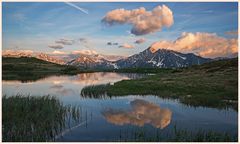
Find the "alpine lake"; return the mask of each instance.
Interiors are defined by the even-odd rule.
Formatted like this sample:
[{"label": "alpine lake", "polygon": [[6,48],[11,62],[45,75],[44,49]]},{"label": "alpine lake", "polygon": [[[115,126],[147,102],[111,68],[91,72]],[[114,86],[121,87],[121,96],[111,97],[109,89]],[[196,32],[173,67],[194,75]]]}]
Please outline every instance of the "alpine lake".
[{"label": "alpine lake", "polygon": [[[208,135],[209,139],[214,141],[219,137],[227,136],[232,141],[237,141],[238,129],[238,112],[235,110],[230,108],[226,109],[221,109],[205,107],[194,107],[181,104],[178,99],[165,99],[152,95],[144,95],[112,96],[90,97],[81,95],[81,91],[84,87],[92,85],[106,84],[108,83],[113,84],[118,81],[129,79],[136,79],[146,76],[142,74],[105,72],[96,72],[94,73],[83,73],[71,76],[65,75],[61,76],[50,76],[34,81],[4,80],[2,82],[2,94],[7,96],[18,95],[23,95],[38,96],[49,95],[54,96],[60,100],[65,105],[72,105],[80,107],[80,120],[76,123],[72,123],[70,127],[65,130],[60,136],[56,138],[56,141],[67,142],[92,141],[186,141],[190,140],[195,141],[201,140],[201,137]],[[191,139],[193,136],[197,139]]]}]

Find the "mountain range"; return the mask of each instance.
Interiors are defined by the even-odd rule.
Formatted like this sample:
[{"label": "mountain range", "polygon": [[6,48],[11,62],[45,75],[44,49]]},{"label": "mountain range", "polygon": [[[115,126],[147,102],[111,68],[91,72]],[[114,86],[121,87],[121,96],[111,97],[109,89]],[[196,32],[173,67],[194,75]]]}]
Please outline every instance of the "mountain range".
[{"label": "mountain range", "polygon": [[153,50],[150,46],[149,48],[137,54],[127,57],[115,56],[111,56],[96,54],[89,55],[83,54],[74,54],[76,55],[71,54],[64,57],[57,57],[42,53],[34,53],[14,52],[16,53],[10,52],[3,52],[3,57],[35,57],[42,60],[63,65],[70,65],[75,66],[81,69],[111,69],[134,68],[170,68],[187,67],[193,65],[198,65],[214,60],[209,58],[204,58],[191,53],[184,54],[179,52],[167,49],[161,49]]}]

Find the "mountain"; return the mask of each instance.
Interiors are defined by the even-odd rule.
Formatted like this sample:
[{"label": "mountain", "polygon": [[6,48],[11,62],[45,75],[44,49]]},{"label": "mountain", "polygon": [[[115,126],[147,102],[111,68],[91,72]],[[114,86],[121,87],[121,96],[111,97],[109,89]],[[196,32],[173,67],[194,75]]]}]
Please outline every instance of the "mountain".
[{"label": "mountain", "polygon": [[101,55],[104,59],[112,62],[122,59],[127,58],[125,56],[111,55]]},{"label": "mountain", "polygon": [[168,68],[185,67],[193,65],[198,65],[211,61],[211,59],[205,58],[195,55],[192,53],[185,54],[171,50],[165,49],[152,50],[151,47],[138,54],[136,54],[125,59],[118,60],[116,63],[119,69],[120,68],[137,68],[135,67],[144,68]]},{"label": "mountain", "polygon": [[15,58],[24,57],[32,57],[33,53],[31,50],[3,50],[2,52],[2,56],[5,57],[17,57]]},{"label": "mountain", "polygon": [[34,52],[30,51],[19,51],[9,50],[5,50],[7,51],[3,51],[2,54],[3,57],[13,57],[17,58],[24,57],[31,57],[39,59],[45,61],[58,64],[63,65],[66,63],[64,60],[56,58],[47,54]]},{"label": "mountain", "polygon": [[72,60],[67,63],[67,65],[71,65],[76,66],[80,68],[89,69],[114,69],[115,67],[115,62],[110,61],[105,59],[104,56],[96,54],[97,55],[84,55],[82,54],[77,57],[77,58]]},{"label": "mountain", "polygon": [[69,65],[75,66],[81,69],[110,69],[133,68],[168,68],[187,67],[193,65],[199,65],[213,60],[215,59],[204,58],[196,55],[192,53],[185,54],[171,50],[165,49],[154,49],[150,46],[149,48],[137,54],[133,55],[129,57],[114,56],[95,54],[69,54],[62,57],[52,56],[42,53],[25,52],[19,51],[21,52],[14,52],[6,51],[8,52],[3,52],[3,56],[8,57],[23,57],[21,56],[30,57],[35,57],[35,58],[54,63],[64,65],[64,64]]},{"label": "mountain", "polygon": [[73,65],[81,68],[92,69],[111,69],[130,68],[168,68],[187,67],[193,65],[198,65],[211,61],[211,59],[205,58],[195,55],[191,53],[185,54],[181,53],[171,50],[163,49],[153,50],[149,48],[140,53],[132,56],[115,61],[111,61],[107,60],[104,56],[100,55],[81,55],[77,58],[67,63],[69,65]]},{"label": "mountain", "polygon": [[37,54],[35,57],[38,59],[39,59],[53,63],[60,64],[60,65],[64,65],[65,63],[65,61],[60,59],[58,59],[43,53],[39,53],[41,54]]}]

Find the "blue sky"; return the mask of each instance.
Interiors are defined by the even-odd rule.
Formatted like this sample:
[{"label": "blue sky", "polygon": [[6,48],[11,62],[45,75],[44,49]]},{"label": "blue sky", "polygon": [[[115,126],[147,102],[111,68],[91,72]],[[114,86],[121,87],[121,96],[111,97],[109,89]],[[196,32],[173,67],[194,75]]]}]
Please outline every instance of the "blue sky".
[{"label": "blue sky", "polygon": [[[184,32],[197,32],[216,33],[219,37],[230,38],[235,37],[226,34],[227,31],[237,31],[238,27],[238,6],[236,2],[221,3],[211,2],[204,3],[194,2],[173,2],[163,3],[143,2],[137,3],[133,2],[129,3],[121,3],[117,2],[111,3],[80,3],[72,3],[77,6],[85,9],[89,12],[87,14],[77,9],[62,2],[57,3],[55,2],[34,2],[36,3],[22,2],[4,2],[2,6],[3,42],[3,50],[11,49],[30,50],[41,52],[46,52],[50,53],[55,50],[47,46],[62,38],[75,40],[81,38],[87,39],[88,43],[87,45],[80,43],[76,43],[72,45],[67,45],[63,48],[57,50],[67,53],[74,51],[88,49],[97,51],[98,53],[105,54],[121,55],[128,56],[142,51],[150,46],[154,42],[161,40],[176,40]],[[106,14],[108,12],[115,9],[123,8],[129,10],[135,9],[143,6],[146,10],[150,11],[157,6],[163,4],[170,8],[173,13],[174,20],[174,24],[168,28],[164,27],[160,30],[156,32],[138,36],[128,33],[131,29],[131,25],[127,24],[122,24],[111,26],[104,25],[101,21]],[[107,42],[116,42],[120,45],[126,43],[134,46],[135,48],[128,49],[115,46],[111,46],[107,45]],[[136,40],[141,38],[147,39],[145,43],[139,44],[134,43]]]}]

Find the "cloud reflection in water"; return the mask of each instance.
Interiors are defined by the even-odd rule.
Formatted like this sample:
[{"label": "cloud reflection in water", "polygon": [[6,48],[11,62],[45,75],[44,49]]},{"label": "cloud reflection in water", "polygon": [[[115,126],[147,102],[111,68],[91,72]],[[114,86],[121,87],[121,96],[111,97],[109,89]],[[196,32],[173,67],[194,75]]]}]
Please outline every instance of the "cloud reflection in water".
[{"label": "cloud reflection in water", "polygon": [[111,123],[118,125],[133,124],[131,125],[142,126],[145,124],[150,124],[155,127],[158,128],[162,129],[169,125],[171,121],[172,111],[167,108],[161,108],[157,105],[144,100],[137,99],[135,100],[130,102],[131,107],[131,111],[127,111],[112,109],[111,108],[104,111],[102,113],[106,120]]}]

